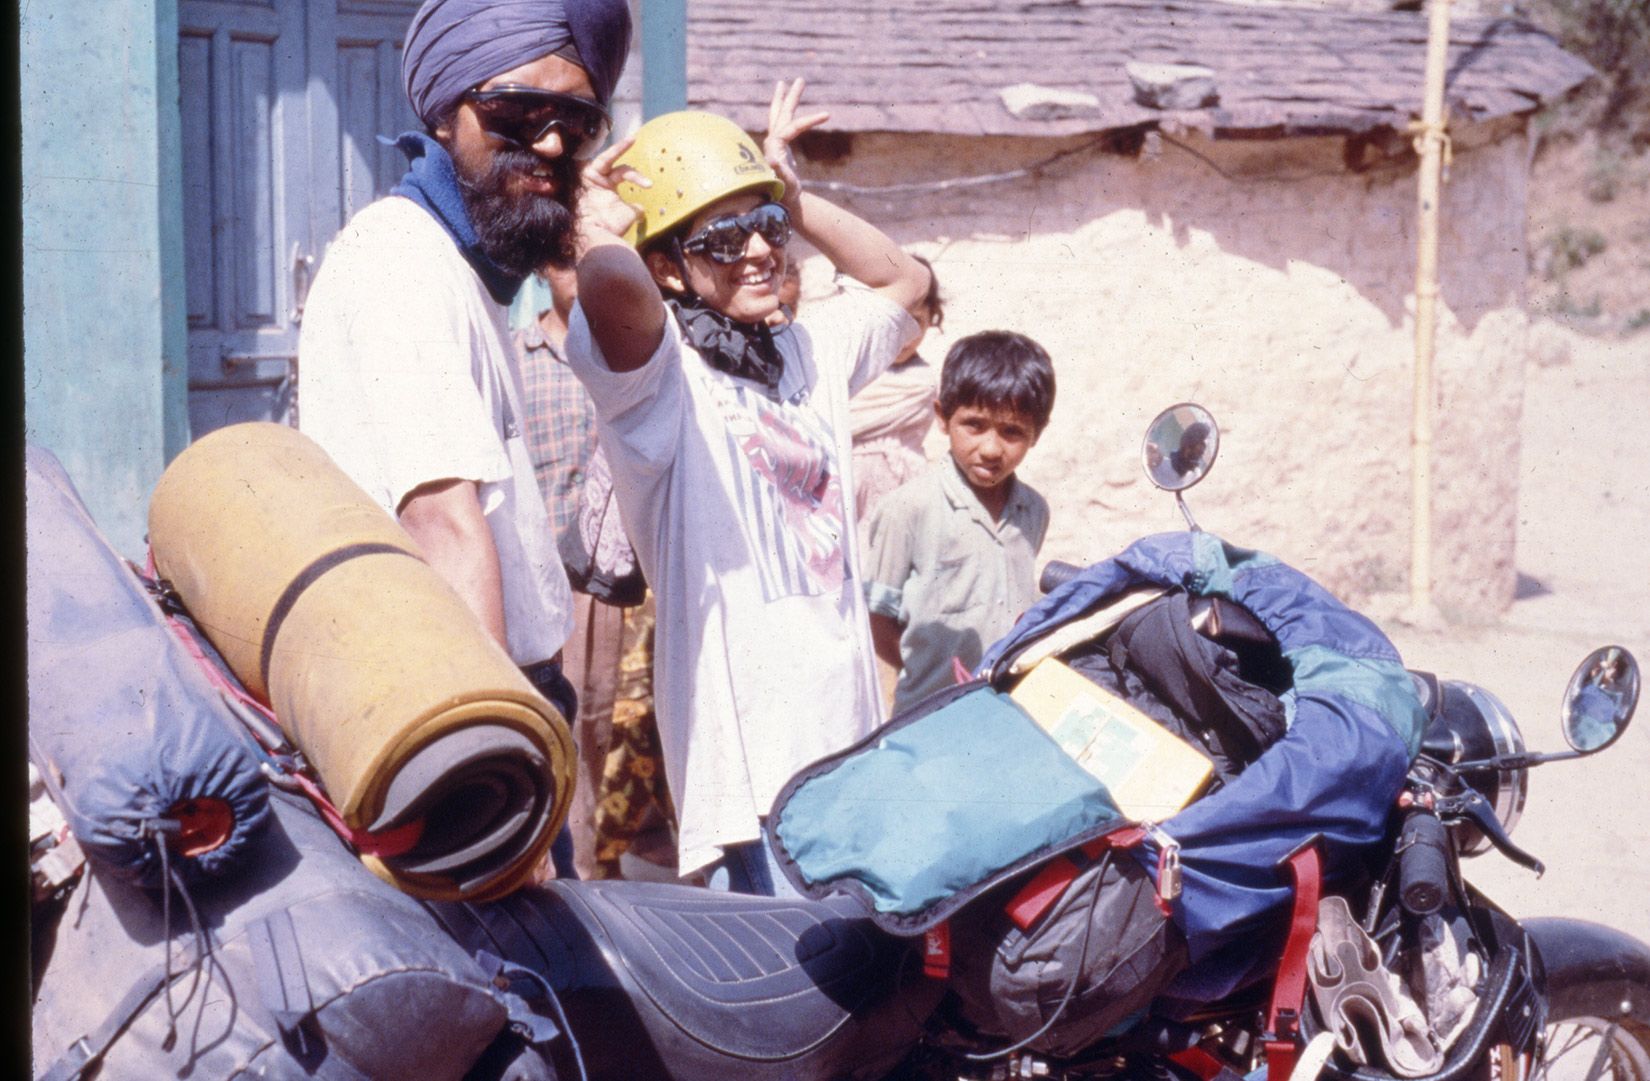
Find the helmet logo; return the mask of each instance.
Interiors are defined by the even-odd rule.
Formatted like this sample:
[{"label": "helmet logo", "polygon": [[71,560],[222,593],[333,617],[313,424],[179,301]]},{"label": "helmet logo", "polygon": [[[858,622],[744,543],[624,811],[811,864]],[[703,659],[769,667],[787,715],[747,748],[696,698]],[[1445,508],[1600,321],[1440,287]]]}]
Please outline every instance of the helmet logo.
[{"label": "helmet logo", "polygon": [[738,145],[738,153],[741,160],[734,168],[735,174],[742,174],[765,171],[765,165],[754,154],[749,144],[740,141]]}]

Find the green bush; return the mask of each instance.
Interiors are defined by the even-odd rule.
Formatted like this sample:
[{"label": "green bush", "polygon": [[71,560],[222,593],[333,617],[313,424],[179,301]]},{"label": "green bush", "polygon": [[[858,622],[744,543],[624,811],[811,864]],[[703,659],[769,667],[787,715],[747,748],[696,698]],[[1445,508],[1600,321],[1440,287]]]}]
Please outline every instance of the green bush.
[{"label": "green bush", "polygon": [[1607,203],[1615,199],[1620,190],[1627,171],[1627,165],[1621,153],[1612,147],[1599,147],[1595,152],[1586,177],[1585,193],[1590,202]]},{"label": "green bush", "polygon": [[1639,146],[1650,145],[1650,4],[1643,0],[1538,0],[1531,11],[1536,21],[1556,36],[1564,47],[1588,60],[1600,73],[1599,125],[1608,130],[1620,130]]},{"label": "green bush", "polygon": [[1581,267],[1591,258],[1603,252],[1608,244],[1602,233],[1593,229],[1563,226],[1546,243],[1547,253],[1546,266],[1548,280],[1560,280],[1571,270]]}]

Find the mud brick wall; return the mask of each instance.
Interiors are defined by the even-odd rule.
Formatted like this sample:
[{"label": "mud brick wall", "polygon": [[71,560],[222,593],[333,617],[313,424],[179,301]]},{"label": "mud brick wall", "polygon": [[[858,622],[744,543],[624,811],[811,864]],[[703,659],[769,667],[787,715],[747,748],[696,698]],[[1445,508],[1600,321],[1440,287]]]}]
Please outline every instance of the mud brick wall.
[{"label": "mud brick wall", "polygon": [[[1122,152],[1083,148],[1084,140],[857,134],[832,160],[806,162],[806,177],[867,187],[1016,171],[1068,148],[1079,151],[1013,181],[932,191],[834,195],[935,263],[947,303],[946,327],[922,348],[937,367],[950,341],[980,329],[1019,329],[1043,343],[1055,360],[1060,390],[1053,421],[1022,471],[1054,507],[1045,556],[1085,562],[1109,554],[1142,533],[1182,528],[1171,497],[1148,486],[1139,464],[1138,442],[1151,415],[1168,404],[1192,398],[1213,409],[1225,434],[1214,475],[1188,497],[1201,526],[1238,544],[1266,549],[1305,569],[1342,597],[1379,609],[1395,607],[1408,588],[1411,517],[1410,442],[1416,230],[1415,160],[1402,139],[1365,147],[1339,137],[1220,141],[1184,134],[1156,136]],[[1525,191],[1530,151],[1521,120],[1458,130],[1443,203],[1441,320],[1437,347],[1434,596],[1447,616],[1471,620],[1493,617],[1512,601],[1524,353]],[[804,304],[818,302],[833,289],[821,259],[804,263]]]}]

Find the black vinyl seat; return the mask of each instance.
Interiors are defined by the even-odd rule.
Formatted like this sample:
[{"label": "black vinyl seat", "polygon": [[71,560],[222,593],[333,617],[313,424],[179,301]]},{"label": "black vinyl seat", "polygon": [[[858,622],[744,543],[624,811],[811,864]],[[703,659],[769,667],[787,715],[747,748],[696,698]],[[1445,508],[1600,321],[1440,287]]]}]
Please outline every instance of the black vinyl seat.
[{"label": "black vinyl seat", "polygon": [[542,974],[556,989],[593,1077],[654,1077],[687,1081],[769,1077],[795,1079],[875,1076],[892,1066],[915,1039],[942,988],[923,977],[911,942],[881,933],[847,898],[821,902],[740,896],[683,886],[629,882],[551,883],[485,905],[441,904],[430,908],[463,946],[490,951]]}]

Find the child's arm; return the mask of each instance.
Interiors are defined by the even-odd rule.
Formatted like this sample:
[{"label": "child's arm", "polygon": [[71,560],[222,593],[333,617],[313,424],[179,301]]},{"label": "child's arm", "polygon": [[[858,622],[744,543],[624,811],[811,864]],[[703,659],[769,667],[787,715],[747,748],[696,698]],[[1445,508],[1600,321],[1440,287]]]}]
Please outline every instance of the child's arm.
[{"label": "child's arm", "polygon": [[916,567],[916,530],[908,508],[896,490],[875,506],[865,524],[863,551],[865,592],[873,647],[877,657],[898,671],[902,670],[901,640],[905,630],[901,617],[904,607],[904,591]]},{"label": "child's arm", "polygon": [[900,625],[894,618],[873,611],[869,616],[872,641],[877,657],[894,669],[896,673],[902,671],[902,660],[900,644],[903,631]]},{"label": "child's arm", "polygon": [[796,119],[795,111],[805,84],[799,77],[788,86],[777,82],[770,108],[768,132],[763,145],[765,157],[787,188],[781,201],[789,213],[795,230],[821,252],[836,269],[882,294],[914,315],[928,292],[929,272],[878,228],[846,210],[804,190],[789,146],[797,137],[828,119],[829,113],[821,112]]}]

